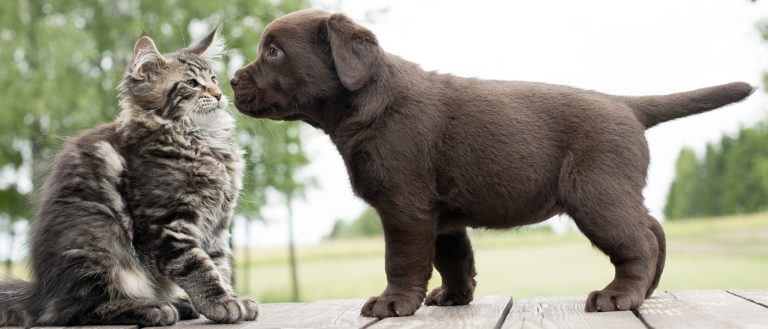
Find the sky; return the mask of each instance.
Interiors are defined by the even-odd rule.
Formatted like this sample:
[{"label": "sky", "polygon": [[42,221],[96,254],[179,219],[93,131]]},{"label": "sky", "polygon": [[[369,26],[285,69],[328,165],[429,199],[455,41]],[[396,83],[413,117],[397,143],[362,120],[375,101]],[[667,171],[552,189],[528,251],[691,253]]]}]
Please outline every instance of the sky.
[{"label": "sky", "polygon": [[[753,3],[746,0],[579,0],[454,1],[364,0],[346,1],[321,0],[313,2],[315,7],[345,14],[377,35],[379,43],[384,50],[420,65],[424,69],[466,77],[489,79],[533,81],[567,85],[617,95],[644,95],[673,93],[735,81],[743,81],[762,88],[762,73],[768,69],[768,44],[762,40],[756,27],[761,20],[768,20],[768,1]],[[768,118],[768,98],[761,90],[743,102],[707,113],[661,124],[647,131],[651,160],[644,196],[651,214],[661,221],[668,188],[674,177],[675,162],[681,148],[692,147],[701,156],[707,143],[718,142],[723,134],[735,135],[740,128]],[[308,191],[306,200],[293,202],[294,233],[298,243],[304,245],[315,243],[328,234],[337,218],[350,222],[364,210],[365,203],[353,195],[343,162],[328,137],[306,124],[302,132],[311,164],[299,174],[315,177],[320,185]],[[247,232],[239,219],[234,243],[261,246],[279,246],[287,243],[286,206],[276,197],[265,212],[269,224],[256,224]],[[571,225],[568,218],[557,218],[549,222],[558,230]]]}]

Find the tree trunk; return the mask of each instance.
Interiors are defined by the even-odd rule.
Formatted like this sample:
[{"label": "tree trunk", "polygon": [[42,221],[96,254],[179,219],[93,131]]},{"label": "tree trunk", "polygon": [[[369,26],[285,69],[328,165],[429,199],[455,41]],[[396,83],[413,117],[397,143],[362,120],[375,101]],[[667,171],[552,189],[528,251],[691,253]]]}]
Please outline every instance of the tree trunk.
[{"label": "tree trunk", "polygon": [[11,223],[8,231],[9,237],[9,245],[7,257],[5,261],[5,272],[7,276],[11,276],[12,274],[13,261],[12,258],[13,253],[13,249],[15,242],[16,233],[12,223]]},{"label": "tree trunk", "polygon": [[[243,280],[241,286],[244,292],[248,295],[254,296],[254,293],[251,289],[250,281],[251,275],[251,255],[250,240],[249,238],[244,247],[244,262],[242,262],[243,268],[242,268],[244,276],[242,276]],[[246,234],[250,234],[252,227],[252,219],[246,219]]]},{"label": "tree trunk", "polygon": [[290,262],[292,291],[293,291],[292,301],[298,302],[300,297],[298,284],[297,269],[297,264],[293,231],[293,221],[292,200],[289,196],[287,199],[288,221],[289,247],[289,252]]}]

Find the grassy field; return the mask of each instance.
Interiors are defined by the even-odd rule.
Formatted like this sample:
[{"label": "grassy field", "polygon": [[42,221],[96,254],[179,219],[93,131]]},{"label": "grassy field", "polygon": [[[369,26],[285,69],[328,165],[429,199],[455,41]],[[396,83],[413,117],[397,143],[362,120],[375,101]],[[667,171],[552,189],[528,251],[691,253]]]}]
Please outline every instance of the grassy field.
[{"label": "grassy field", "polygon": [[[542,229],[521,229],[514,231],[478,231],[471,234],[476,255],[477,279],[478,283],[476,295],[511,294],[515,296],[582,295],[603,287],[613,278],[613,269],[606,256],[591,246],[587,239],[577,232],[559,236]],[[666,223],[668,253],[666,265],[659,289],[728,288],[768,288],[768,213],[761,214]],[[298,274],[300,285],[300,300],[307,301],[326,299],[363,298],[379,294],[387,284],[384,274],[384,244],[381,238],[325,242],[318,245],[298,247]],[[236,250],[239,272],[236,280],[238,292],[256,297],[262,302],[277,302],[291,300],[290,276],[286,249],[252,249],[248,261],[244,250]],[[439,276],[435,270],[429,289],[440,284]]]}]

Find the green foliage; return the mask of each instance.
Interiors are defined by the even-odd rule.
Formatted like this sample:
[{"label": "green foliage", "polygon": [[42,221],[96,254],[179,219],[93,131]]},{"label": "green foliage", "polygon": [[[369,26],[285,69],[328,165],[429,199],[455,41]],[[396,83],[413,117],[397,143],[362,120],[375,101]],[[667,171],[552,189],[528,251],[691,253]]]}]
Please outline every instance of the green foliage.
[{"label": "green foliage", "polygon": [[333,239],[374,236],[383,235],[382,226],[379,217],[374,209],[369,207],[355,220],[348,224],[341,220],[340,219],[336,221],[331,232],[327,238]]},{"label": "green foliage", "polygon": [[[306,6],[305,0],[268,1],[263,0],[183,1],[101,1],[12,0],[0,2],[0,106],[3,110],[3,118],[0,122],[0,214],[14,221],[30,217],[29,199],[32,191],[40,187],[56,152],[65,137],[103,122],[111,121],[118,113],[116,88],[132,53],[134,43],[144,29],[154,39],[162,53],[190,45],[190,31],[208,33],[216,24],[222,24],[222,35],[226,36],[228,49],[217,71],[223,78],[257,55],[257,46],[262,29],[277,16]],[[249,162],[239,213],[250,219],[260,218],[259,211],[266,201],[266,190],[273,190],[290,198],[301,196],[306,182],[295,179],[294,172],[308,162],[303,151],[297,123],[259,122],[239,116],[239,138],[247,152]],[[225,83],[223,92],[231,96],[231,87]]]},{"label": "green foliage", "polygon": [[671,184],[667,202],[664,209],[665,216],[668,218],[679,218],[700,215],[701,211],[699,207],[701,196],[700,184],[701,180],[698,161],[693,150],[689,148],[684,148],[679,155],[676,166],[676,177],[672,184]]},{"label": "green foliage", "polygon": [[719,145],[708,145],[704,159],[698,160],[692,149],[683,149],[678,157],[676,177],[670,188],[664,212],[666,217],[670,219],[692,218],[706,216],[718,216],[731,214],[754,213],[768,208],[768,125],[759,123],[756,127],[741,129],[736,139],[724,135]]}]

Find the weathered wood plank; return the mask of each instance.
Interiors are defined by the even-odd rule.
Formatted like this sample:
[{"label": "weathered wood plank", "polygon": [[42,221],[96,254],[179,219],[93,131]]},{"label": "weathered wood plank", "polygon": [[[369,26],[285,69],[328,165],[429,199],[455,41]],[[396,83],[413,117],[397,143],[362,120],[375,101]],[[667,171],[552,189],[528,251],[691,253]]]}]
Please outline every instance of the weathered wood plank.
[{"label": "weathered wood plank", "polygon": [[696,329],[719,328],[768,328],[768,309],[721,290],[681,290],[654,294],[653,298],[646,300],[638,311],[643,320],[651,327],[656,329],[671,328],[687,328]]},{"label": "weathered wood plank", "polygon": [[371,329],[393,328],[493,328],[504,314],[506,307],[511,300],[511,296],[505,295],[499,295],[497,296],[481,296],[477,297],[469,305],[457,306],[423,306],[412,316],[405,317],[387,318],[379,321],[370,326]]},{"label": "weathered wood plank", "polygon": [[[257,321],[247,322],[246,325],[239,328],[246,329],[277,328],[348,328],[353,327],[360,328],[376,321],[376,319],[363,317],[359,314],[364,301],[363,299],[354,299],[352,300],[334,300],[320,301],[301,305],[298,307],[277,314],[267,315],[272,311],[266,307],[263,311],[265,318],[260,317]],[[265,306],[272,305],[267,303]]]},{"label": "weathered wood plank", "polygon": [[756,290],[743,290],[739,289],[737,290],[728,290],[728,292],[749,300],[755,303],[757,303],[765,307],[768,307],[768,289]]},{"label": "weathered wood plank", "polygon": [[516,328],[537,329],[592,328],[613,328],[636,329],[646,329],[645,325],[630,311],[612,312],[584,312],[586,296],[570,296],[568,297],[535,297],[525,298],[515,301],[501,328],[508,329]]}]

